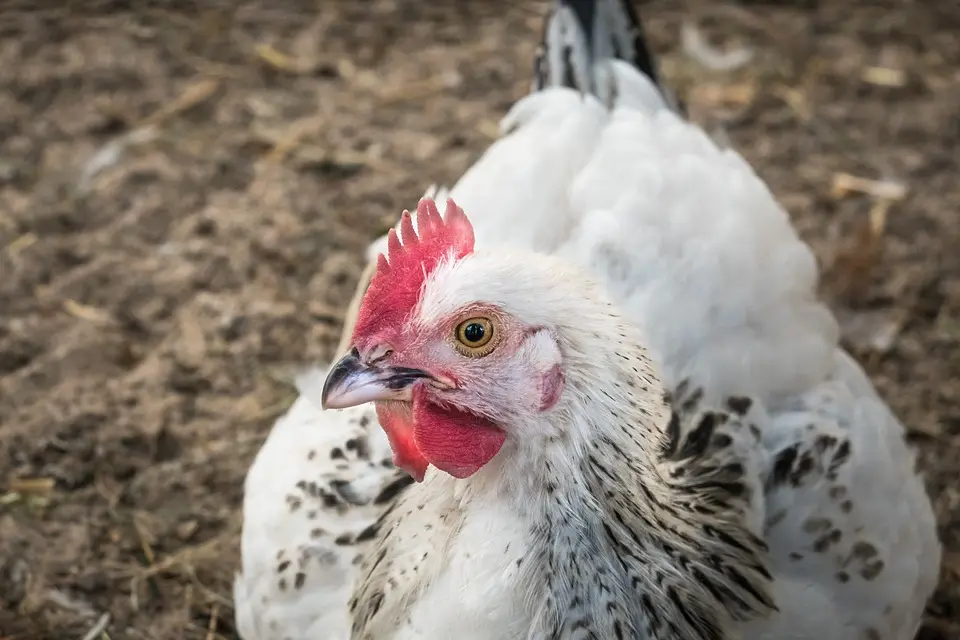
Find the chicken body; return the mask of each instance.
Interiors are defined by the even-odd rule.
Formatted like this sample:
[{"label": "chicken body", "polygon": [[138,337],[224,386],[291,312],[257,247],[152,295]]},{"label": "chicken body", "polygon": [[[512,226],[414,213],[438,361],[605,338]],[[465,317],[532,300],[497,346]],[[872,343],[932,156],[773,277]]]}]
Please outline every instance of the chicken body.
[{"label": "chicken body", "polygon": [[[243,575],[237,578],[238,625],[244,638],[416,638],[595,637],[910,640],[936,581],[940,554],[931,507],[899,424],[856,363],[838,346],[835,320],[816,298],[817,265],[770,192],[738,154],[718,147],[669,107],[650,78],[628,62],[598,58],[577,13],[559,8],[551,17],[548,39],[569,40],[577,73],[546,73],[545,77],[587,77],[600,99],[551,82],[515,105],[503,122],[504,134],[450,191],[473,221],[478,253],[463,264],[487,265],[482,278],[470,277],[467,267],[443,269],[423,291],[445,291],[428,310],[450,299],[503,303],[507,284],[537,286],[509,301],[516,316],[557,328],[562,337],[565,386],[554,415],[513,426],[499,454],[475,475],[459,480],[432,468],[419,485],[389,466],[390,449],[370,406],[320,413],[319,371],[303,387],[305,395],[276,427],[246,479]],[[527,256],[509,258],[502,249],[513,246],[556,255],[563,263]],[[609,27],[619,2],[595,2]],[[517,274],[537,272],[543,277],[532,284]],[[599,27],[590,29],[595,43],[605,38]],[[374,256],[386,246],[385,238],[370,248]],[[448,295],[462,286],[470,299]],[[525,429],[539,438],[511,438]]]}]

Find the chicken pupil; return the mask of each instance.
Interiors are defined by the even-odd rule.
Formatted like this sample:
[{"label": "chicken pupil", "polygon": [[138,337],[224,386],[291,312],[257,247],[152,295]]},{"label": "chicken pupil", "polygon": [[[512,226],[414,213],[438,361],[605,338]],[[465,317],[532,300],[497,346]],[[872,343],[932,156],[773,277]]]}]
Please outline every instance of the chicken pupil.
[{"label": "chicken pupil", "polygon": [[471,343],[476,343],[482,341],[485,335],[485,329],[481,323],[470,323],[464,328],[463,335],[466,340]]}]

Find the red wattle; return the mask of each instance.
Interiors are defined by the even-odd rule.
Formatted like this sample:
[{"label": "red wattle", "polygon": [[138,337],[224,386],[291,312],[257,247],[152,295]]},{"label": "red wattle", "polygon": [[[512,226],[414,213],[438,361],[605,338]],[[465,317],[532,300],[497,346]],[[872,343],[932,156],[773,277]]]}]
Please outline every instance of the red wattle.
[{"label": "red wattle", "polygon": [[418,449],[415,443],[413,418],[409,404],[398,402],[379,402],[375,404],[379,423],[387,435],[393,454],[393,461],[395,465],[408,473],[418,482],[422,482],[429,463]]},{"label": "red wattle", "polygon": [[475,415],[450,408],[441,407],[427,401],[424,389],[415,389],[413,401],[413,440],[420,454],[432,465],[456,478],[467,478],[484,466],[498,453],[506,438],[506,434],[492,422]]}]

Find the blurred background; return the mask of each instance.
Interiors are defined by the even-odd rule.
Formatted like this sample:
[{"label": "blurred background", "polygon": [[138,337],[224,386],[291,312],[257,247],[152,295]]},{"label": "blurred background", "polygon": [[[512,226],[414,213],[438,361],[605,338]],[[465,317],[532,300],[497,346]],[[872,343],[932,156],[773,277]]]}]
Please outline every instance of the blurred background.
[{"label": "blurred background", "polygon": [[[546,3],[535,0],[358,0],[67,2],[49,10],[7,0],[0,7],[0,639],[233,639],[231,581],[236,565],[244,472],[273,423],[295,397],[289,376],[299,366],[332,356],[344,311],[363,266],[363,249],[432,183],[452,183],[498,135],[498,119],[527,90]],[[923,639],[960,637],[960,423],[960,4],[940,0],[715,2],[657,0],[638,4],[665,77],[707,131],[737,148],[769,184],[821,261],[823,293],[840,317],[846,342],[910,430],[935,499],[946,549],[942,586],[931,604]]]}]

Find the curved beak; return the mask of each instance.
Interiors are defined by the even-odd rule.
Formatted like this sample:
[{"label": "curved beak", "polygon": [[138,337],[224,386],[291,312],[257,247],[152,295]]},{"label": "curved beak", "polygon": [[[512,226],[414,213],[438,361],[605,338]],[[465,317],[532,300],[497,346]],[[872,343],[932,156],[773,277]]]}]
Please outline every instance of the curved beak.
[{"label": "curved beak", "polygon": [[392,400],[397,401],[412,401],[412,386],[417,380],[430,377],[426,372],[414,368],[385,366],[375,362],[365,364],[355,347],[329,370],[321,395],[321,404],[323,409],[341,409],[376,401]]}]

